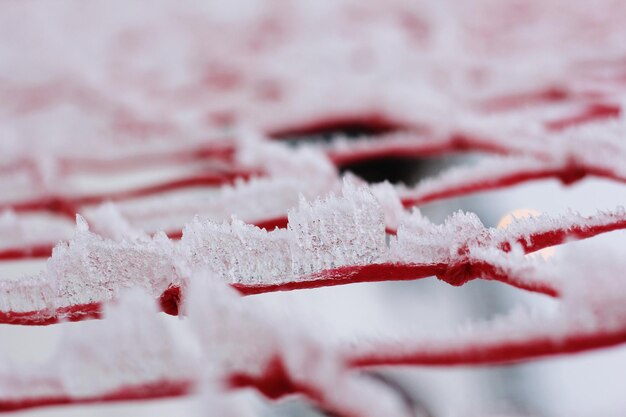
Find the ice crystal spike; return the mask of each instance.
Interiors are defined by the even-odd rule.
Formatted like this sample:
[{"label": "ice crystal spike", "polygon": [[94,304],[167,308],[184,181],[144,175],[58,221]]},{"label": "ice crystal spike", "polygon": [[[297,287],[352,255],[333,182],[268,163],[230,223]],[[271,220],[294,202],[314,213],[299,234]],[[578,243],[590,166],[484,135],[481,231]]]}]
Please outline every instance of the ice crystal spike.
[{"label": "ice crystal spike", "polygon": [[230,282],[244,284],[261,284],[276,283],[286,280],[304,280],[308,274],[347,265],[362,265],[379,261],[386,251],[384,213],[374,197],[366,188],[346,182],[343,188],[343,196],[332,196],[309,203],[301,199],[299,207],[290,212],[288,229],[268,232],[234,219],[228,224],[219,224],[204,220],[196,219],[185,228],[181,245],[193,264],[209,267]]},{"label": "ice crystal spike", "polygon": [[81,216],[77,216],[77,227],[74,237],[69,241],[56,246],[51,257],[47,262],[45,271],[33,276],[2,281],[2,293],[0,293],[0,304],[4,322],[14,323],[45,324],[65,319],[77,319],[91,317],[98,312],[97,306],[104,302],[117,298],[121,291],[131,288],[140,288],[157,298],[171,285],[180,285],[186,265],[178,260],[177,249],[170,240],[160,234],[152,238],[140,237],[128,240],[110,240],[97,235],[89,231],[89,225]]},{"label": "ice crystal spike", "polygon": [[331,269],[345,265],[358,265],[376,262],[385,252],[385,228],[383,211],[373,196],[366,188],[357,186],[345,181],[343,188],[343,198],[332,197],[311,203],[301,200],[298,210],[294,210],[289,213],[289,230],[292,236],[291,247],[294,273],[300,275],[326,269]]},{"label": "ice crystal spike", "polygon": [[396,230],[399,224],[404,218],[406,214],[405,214],[401,200],[398,191],[388,182],[384,182],[382,183],[371,185],[371,191],[381,206],[383,210],[385,218],[384,219],[384,223],[387,229],[392,230]]},{"label": "ice crystal spike", "polygon": [[[135,228],[132,227],[126,218],[124,218],[121,212],[115,204],[109,202],[101,205],[94,211],[91,217],[91,220],[95,230],[99,235],[111,238],[118,241],[125,239],[137,239],[146,235]],[[79,215],[79,216],[84,223],[84,218]]]},{"label": "ice crystal spike", "polygon": [[410,263],[422,263],[429,264],[452,263],[466,255],[469,246],[481,244],[483,239],[487,238],[488,233],[477,216],[471,213],[458,212],[449,217],[442,225],[435,225],[421,215],[419,211],[414,211],[410,217],[400,224],[397,233],[397,238],[391,241],[392,253],[395,259]]},{"label": "ice crystal spike", "polygon": [[247,224],[235,219],[228,223],[219,224],[197,218],[184,229],[182,245],[188,256],[192,265],[210,268],[219,276],[231,283],[260,283],[291,276],[291,253],[289,241],[289,233],[284,230],[276,230],[269,232]]},{"label": "ice crystal spike", "polygon": [[160,237],[131,240],[124,240],[117,242],[105,239],[88,231],[86,222],[78,217],[78,227],[75,237],[67,243],[62,243],[55,248],[46,268],[50,278],[59,287],[59,298],[68,305],[83,304],[110,300],[115,297],[120,290],[126,288],[141,288],[156,297],[172,283],[177,281],[178,274],[176,264],[175,248],[167,238]]}]

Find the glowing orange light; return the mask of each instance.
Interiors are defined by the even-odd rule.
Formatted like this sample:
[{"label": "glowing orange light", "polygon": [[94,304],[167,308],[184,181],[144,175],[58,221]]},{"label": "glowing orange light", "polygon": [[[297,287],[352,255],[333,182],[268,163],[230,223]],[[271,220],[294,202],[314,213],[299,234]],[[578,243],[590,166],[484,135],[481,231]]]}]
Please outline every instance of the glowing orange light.
[{"label": "glowing orange light", "polygon": [[[518,208],[508,213],[501,218],[497,225],[497,228],[503,229],[509,226],[516,219],[535,217],[541,215],[541,212],[537,210],[529,208]],[[556,251],[556,247],[549,247],[540,250],[529,256],[540,256],[545,259],[548,259],[555,255]]]}]

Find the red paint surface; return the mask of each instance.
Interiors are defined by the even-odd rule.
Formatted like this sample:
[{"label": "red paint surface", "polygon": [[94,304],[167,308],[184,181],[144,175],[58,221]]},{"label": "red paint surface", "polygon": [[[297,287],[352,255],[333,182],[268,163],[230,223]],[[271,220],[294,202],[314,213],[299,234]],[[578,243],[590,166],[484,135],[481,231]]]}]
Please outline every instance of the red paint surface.
[{"label": "red paint surface", "polygon": [[101,317],[101,303],[91,303],[89,304],[82,304],[59,308],[55,311],[44,310],[23,312],[5,311],[0,311],[0,323],[4,324],[25,325],[48,325],[57,323],[63,321],[80,321],[88,319],[96,319]]},{"label": "red paint surface", "polygon": [[161,310],[167,314],[175,316],[179,315],[179,308],[182,300],[181,287],[174,285],[170,285],[162,294],[159,298],[158,301]]},{"label": "red paint surface", "polygon": [[41,397],[25,398],[13,400],[0,400],[0,412],[10,412],[38,407],[58,405],[85,404],[122,401],[143,400],[161,398],[174,397],[187,395],[192,392],[194,385],[191,381],[165,381],[156,382],[135,386],[122,387],[114,391],[99,396],[87,397],[72,397],[68,396],[58,397]]},{"label": "red paint surface", "polygon": [[28,259],[47,258],[52,255],[52,250],[56,244],[40,244],[29,247],[23,248],[11,248],[0,250],[0,261],[19,260],[24,259]]},{"label": "red paint surface", "polygon": [[548,247],[558,245],[570,240],[581,240],[612,231],[626,229],[626,218],[615,218],[615,220],[606,224],[590,226],[583,226],[575,225],[566,230],[557,229],[534,233],[529,236],[529,239],[524,238],[518,239],[518,243],[522,245],[527,254]]},{"label": "red paint surface", "polygon": [[242,170],[238,171],[194,174],[186,177],[166,181],[148,186],[144,186],[122,191],[79,196],[61,196],[44,198],[3,205],[0,209],[11,209],[17,212],[47,211],[68,217],[73,220],[80,207],[86,205],[94,205],[109,201],[117,201],[147,196],[187,188],[209,186],[216,186],[233,183],[236,178],[247,178],[255,173],[248,171]]},{"label": "red paint surface", "polygon": [[324,406],[324,400],[319,390],[311,385],[296,381],[291,377],[281,358],[276,356],[268,361],[264,370],[260,375],[253,375],[245,373],[236,373],[231,375],[226,382],[228,386],[232,389],[253,388],[268,398],[276,400],[294,394],[301,394],[319,405]]},{"label": "red paint surface", "polygon": [[[283,229],[287,227],[288,221],[287,216],[282,216],[280,217],[263,220],[256,221],[250,222],[255,226],[271,231],[278,227]],[[183,230],[173,230],[166,233],[170,239],[181,239],[183,235]]]},{"label": "red paint surface", "polygon": [[406,264],[398,264],[387,263],[383,264],[374,264],[359,266],[346,266],[309,275],[294,281],[269,285],[250,285],[234,284],[233,287],[243,294],[248,295],[279,291],[285,291],[316,288],[357,283],[370,282],[413,280],[432,276],[446,266],[439,264],[430,265]]},{"label": "red paint surface", "polygon": [[245,388],[254,387],[270,399],[277,399],[295,393],[302,391],[297,385],[292,382],[284,365],[280,358],[276,357],[269,361],[264,372],[260,375],[252,375],[244,373],[238,373],[231,375],[227,383],[232,388]]},{"label": "red paint surface", "polygon": [[495,98],[488,100],[483,106],[485,110],[492,111],[512,110],[516,108],[525,107],[537,104],[552,103],[559,103],[573,98],[573,94],[565,88],[560,86],[555,86],[537,91],[523,92]]},{"label": "red paint surface", "polygon": [[269,136],[276,139],[293,138],[330,134],[335,134],[348,131],[366,132],[369,134],[381,134],[401,130],[408,128],[406,124],[392,119],[384,114],[375,112],[367,113],[338,116],[330,116],[323,118],[315,119],[292,126],[285,126],[268,132]]},{"label": "red paint surface", "polygon": [[[507,147],[498,145],[494,143],[465,135],[457,134],[451,136],[446,140],[416,140],[413,144],[409,141],[395,142],[384,137],[379,140],[374,140],[369,143],[367,148],[359,146],[353,148],[349,147],[345,149],[331,149],[326,153],[336,166],[342,166],[354,163],[385,158],[420,158],[439,157],[458,152],[465,152],[478,151],[496,154],[507,154],[511,153]],[[412,133],[419,137],[421,136],[428,137],[428,133],[421,133],[414,129],[402,131],[408,133]]]},{"label": "red paint surface", "polygon": [[606,119],[619,117],[621,112],[619,106],[608,104],[595,104],[590,106],[586,109],[578,114],[555,120],[546,123],[546,127],[550,130],[556,131],[561,130],[584,123]]},{"label": "red paint surface", "polygon": [[391,347],[386,348],[382,346],[378,352],[370,352],[346,357],[347,362],[353,367],[358,368],[374,366],[422,365],[443,366],[476,365],[496,365],[530,360],[547,356],[577,353],[593,349],[604,348],[626,343],[626,329],[617,329],[611,332],[604,332],[584,334],[569,334],[560,339],[555,337],[529,337],[516,340],[501,340],[492,342],[482,341],[439,347],[409,349],[398,351]]},{"label": "red paint surface", "polygon": [[412,197],[408,195],[402,198],[402,202],[405,207],[410,207],[424,204],[449,198],[462,196],[475,193],[500,189],[509,187],[533,180],[537,180],[555,178],[561,181],[565,185],[570,185],[588,176],[593,176],[602,177],[616,181],[626,183],[626,179],[614,172],[588,167],[590,168],[574,165],[570,165],[559,169],[539,170],[526,172],[522,171],[511,174],[507,173],[501,176],[495,176],[487,180],[466,183],[459,185],[453,185],[448,188],[442,188],[427,194],[421,195],[418,197]]},{"label": "red paint surface", "polygon": [[212,141],[211,142],[192,149],[162,153],[145,154],[133,156],[117,158],[110,160],[105,160],[94,158],[80,158],[66,159],[61,161],[61,165],[64,172],[72,174],[87,173],[105,173],[125,171],[132,171],[144,169],[152,167],[173,166],[178,166],[189,163],[201,161],[208,161],[212,160],[217,161],[232,162],[235,151],[232,142],[228,140],[218,142]]}]

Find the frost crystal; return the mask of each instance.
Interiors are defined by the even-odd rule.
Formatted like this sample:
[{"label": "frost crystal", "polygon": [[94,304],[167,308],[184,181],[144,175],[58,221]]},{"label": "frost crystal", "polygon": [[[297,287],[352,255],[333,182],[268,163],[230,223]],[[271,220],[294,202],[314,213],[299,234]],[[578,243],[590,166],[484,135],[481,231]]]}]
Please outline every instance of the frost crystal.
[{"label": "frost crystal", "polygon": [[289,231],[292,236],[291,248],[293,263],[293,270],[296,275],[306,274],[325,269],[331,269],[345,265],[358,265],[376,262],[386,252],[384,215],[377,201],[367,189],[354,186],[348,182],[344,184],[342,199],[331,197],[325,200],[311,203],[301,200],[298,210],[289,212]]},{"label": "frost crystal", "polygon": [[185,228],[182,242],[183,250],[186,250],[193,265],[209,267],[220,276],[233,283],[240,282],[261,283],[270,280],[290,276],[291,268],[290,234],[284,230],[266,231],[234,219],[228,224],[218,224],[197,218]]},{"label": "frost crystal", "polygon": [[109,300],[115,297],[119,290],[126,288],[140,288],[157,296],[171,283],[177,281],[178,274],[175,261],[175,251],[169,240],[164,235],[158,235],[154,238],[139,239],[132,241],[123,240],[118,242],[108,241],[88,231],[84,222],[79,216],[77,235],[69,242],[56,247],[47,265],[47,269],[52,281],[58,284],[60,291],[59,298],[70,304],[84,304]]},{"label": "frost crystal", "polygon": [[299,208],[289,212],[287,230],[264,231],[234,219],[228,224],[217,224],[209,221],[195,220],[185,228],[181,245],[195,265],[208,266],[231,283],[260,284],[277,283],[281,281],[305,279],[308,274],[347,265],[363,265],[379,261],[386,253],[384,214],[373,195],[365,188],[346,182],[343,188],[343,197],[332,196],[309,204],[301,198]]},{"label": "frost crystal", "polygon": [[398,260],[410,263],[433,263],[433,264],[454,262],[458,258],[463,257],[466,253],[469,246],[482,244],[483,240],[488,237],[488,232],[478,217],[471,213],[456,212],[441,225],[435,225],[425,218],[416,210],[397,230],[397,239],[391,239],[392,252]]}]

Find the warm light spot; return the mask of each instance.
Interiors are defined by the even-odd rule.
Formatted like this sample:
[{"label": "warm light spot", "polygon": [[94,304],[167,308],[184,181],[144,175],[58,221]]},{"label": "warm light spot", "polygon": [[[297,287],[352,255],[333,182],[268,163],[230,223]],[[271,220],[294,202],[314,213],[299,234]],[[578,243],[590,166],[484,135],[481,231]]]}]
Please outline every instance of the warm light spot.
[{"label": "warm light spot", "polygon": [[[520,208],[512,211],[503,216],[497,224],[497,228],[503,229],[509,226],[516,219],[535,217],[541,215],[541,212],[537,210],[529,208]],[[556,247],[549,247],[540,250],[528,256],[540,256],[545,259],[548,259],[555,255],[556,251]]]},{"label": "warm light spot", "polygon": [[537,210],[528,208],[520,208],[512,211],[503,216],[497,224],[497,228],[501,229],[505,228],[509,225],[516,219],[526,218],[540,216],[541,212]]}]

